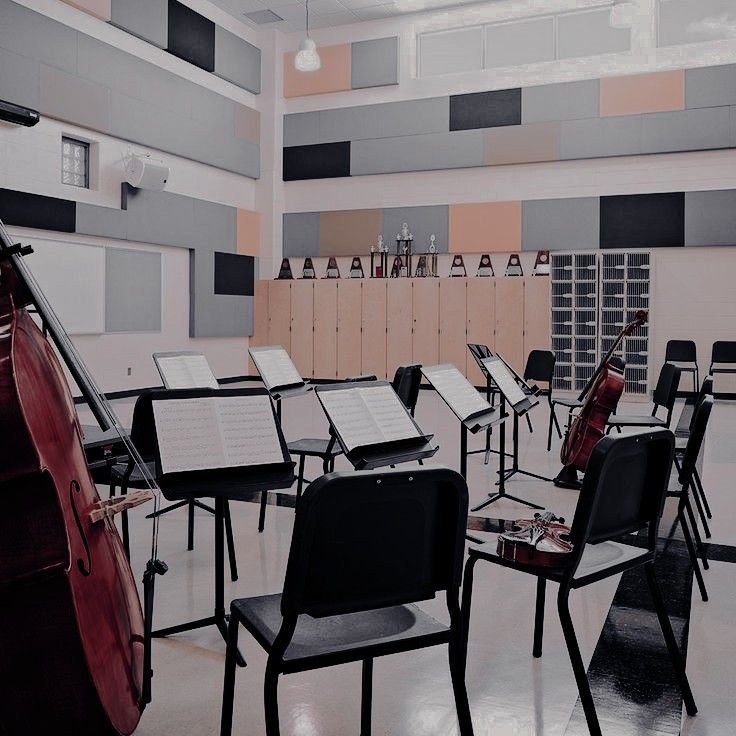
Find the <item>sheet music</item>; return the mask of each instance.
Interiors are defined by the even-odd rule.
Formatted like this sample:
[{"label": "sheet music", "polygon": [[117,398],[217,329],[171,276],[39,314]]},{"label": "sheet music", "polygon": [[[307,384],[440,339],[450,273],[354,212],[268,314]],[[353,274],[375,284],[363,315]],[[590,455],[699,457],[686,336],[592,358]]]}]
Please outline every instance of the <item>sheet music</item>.
[{"label": "sheet music", "polygon": [[490,411],[492,407],[460,372],[454,365],[448,364],[422,368],[423,373],[456,415],[463,420],[479,412]]},{"label": "sheet music", "polygon": [[283,462],[283,456],[269,398],[265,396],[232,396],[160,400],[152,402],[162,468],[163,473],[183,472],[226,467],[238,467]]},{"label": "sheet music", "polygon": [[280,346],[266,348],[250,349],[250,354],[268,391],[274,388],[304,383],[303,379],[298,372],[286,350]]},{"label": "sheet music", "polygon": [[322,392],[318,394],[335,428],[341,437],[348,451],[357,447],[421,436],[398,397],[390,386],[376,386],[368,388],[353,388]]},{"label": "sheet music", "polygon": [[522,388],[516,381],[512,373],[503,361],[497,357],[490,357],[482,360],[483,364],[498,387],[501,392],[512,405],[516,406],[527,398],[527,395]]},{"label": "sheet music", "polygon": [[199,388],[219,388],[219,385],[204,355],[200,354],[184,354],[173,356],[155,356],[166,387],[172,389]]}]

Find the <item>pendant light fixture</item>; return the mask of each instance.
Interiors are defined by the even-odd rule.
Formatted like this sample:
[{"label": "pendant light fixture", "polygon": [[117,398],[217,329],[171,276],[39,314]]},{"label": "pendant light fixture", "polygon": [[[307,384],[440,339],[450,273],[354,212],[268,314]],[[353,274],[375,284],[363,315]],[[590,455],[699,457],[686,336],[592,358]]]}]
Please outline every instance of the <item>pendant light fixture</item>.
[{"label": "pendant light fixture", "polygon": [[321,67],[321,61],[316,44],[309,36],[309,0],[306,0],[306,36],[301,40],[297,54],[295,55],[294,64],[297,71],[306,72],[318,71]]},{"label": "pendant light fixture", "polygon": [[629,28],[633,25],[636,3],[631,0],[613,0],[609,20],[609,24],[612,28],[619,29],[624,29]]}]

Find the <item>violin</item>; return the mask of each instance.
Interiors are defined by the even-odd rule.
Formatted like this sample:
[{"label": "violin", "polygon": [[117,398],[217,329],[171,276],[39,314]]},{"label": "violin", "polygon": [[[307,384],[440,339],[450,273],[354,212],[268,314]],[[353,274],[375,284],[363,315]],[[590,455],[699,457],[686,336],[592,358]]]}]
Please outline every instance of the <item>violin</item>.
[{"label": "violin", "polygon": [[564,564],[567,556],[572,552],[573,546],[570,540],[570,528],[564,524],[564,518],[557,517],[548,511],[543,514],[536,513],[533,519],[514,520],[512,530],[498,535],[497,554],[502,558],[529,565],[554,568]]}]

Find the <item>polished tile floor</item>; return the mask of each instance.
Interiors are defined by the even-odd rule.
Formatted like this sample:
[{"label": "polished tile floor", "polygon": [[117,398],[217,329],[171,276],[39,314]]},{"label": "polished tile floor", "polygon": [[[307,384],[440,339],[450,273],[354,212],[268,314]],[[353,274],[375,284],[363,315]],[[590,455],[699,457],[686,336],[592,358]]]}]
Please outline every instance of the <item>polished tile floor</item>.
[{"label": "polished tile floor", "polygon": [[[727,736],[736,733],[733,684],[736,679],[736,565],[729,561],[714,561],[706,576],[712,599],[704,604],[693,587],[679,540],[674,541],[662,559],[664,592],[671,603],[675,630],[688,644],[687,668],[700,712],[696,718],[681,717],[681,706],[663,662],[664,645],[652,620],[647,590],[634,579],[613,578],[572,594],[572,612],[605,736]],[[534,580],[487,564],[477,566],[467,676],[476,736],[579,736],[587,733],[554,605],[554,595],[549,595],[543,659],[531,658]],[[205,736],[218,733],[224,645],[214,627],[154,642],[154,700],[144,714],[137,733],[141,736]],[[378,660],[375,667],[374,734],[384,736],[449,736],[457,732],[446,653],[443,647]],[[155,626],[162,627],[211,614],[213,589],[213,522],[207,513],[197,512],[195,551],[186,552],[186,516],[181,510],[161,518],[160,556],[171,568],[157,587]],[[279,688],[283,736],[346,736],[359,733],[360,666],[356,664],[283,677]],[[258,507],[250,503],[233,503],[232,507],[240,577],[236,583],[225,583],[228,599],[281,590],[294,514],[291,508],[268,506],[265,533],[257,534]],[[732,521],[736,513],[736,403],[719,401],[715,408],[705,448],[703,477],[713,511],[712,536],[724,560],[735,559],[736,533]],[[251,736],[264,733],[262,690],[265,655],[245,632],[240,639],[248,667],[237,672],[234,733]],[[433,433],[441,449],[433,461],[458,468],[459,432],[458,422],[433,391],[421,391],[416,420],[425,431]],[[521,466],[550,477],[557,472],[559,443],[555,438],[552,454],[545,451],[547,410],[544,404],[533,411],[534,434],[521,422],[520,455]],[[287,438],[327,435],[326,420],[313,395],[285,401],[283,421]],[[507,489],[570,519],[578,494],[518,475],[508,483]],[[497,455],[487,467],[480,454],[469,459],[470,504],[481,502],[495,478]],[[139,579],[150,548],[150,524],[137,509],[132,522],[133,565]],[[481,512],[487,517],[512,519],[527,515],[525,508],[504,499]],[[446,614],[441,600],[422,605],[440,618]],[[117,402],[123,423],[130,422],[131,402]],[[320,470],[316,462],[307,468],[311,478]],[[338,470],[348,469],[344,459],[338,459]]]}]

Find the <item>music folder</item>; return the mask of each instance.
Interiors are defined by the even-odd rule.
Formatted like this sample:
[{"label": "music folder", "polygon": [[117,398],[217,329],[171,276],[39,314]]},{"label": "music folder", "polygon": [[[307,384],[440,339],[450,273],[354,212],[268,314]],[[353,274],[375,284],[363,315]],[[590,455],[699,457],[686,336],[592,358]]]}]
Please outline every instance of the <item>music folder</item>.
[{"label": "music folder", "polygon": [[212,371],[204,354],[196,351],[179,351],[177,352],[157,352],[152,356],[165,387],[169,389],[204,388],[219,389],[219,384]]},{"label": "music folder", "polygon": [[372,381],[363,383],[347,384],[333,384],[316,387],[316,394],[346,457],[356,469],[372,469],[433,456],[440,447],[431,445],[432,435],[425,435],[416,423],[389,383],[385,381]]},{"label": "music folder", "polygon": [[249,353],[263,382],[271,396],[275,399],[285,398],[312,390],[312,387],[307,385],[295,366],[286,350],[282,346],[249,347]]},{"label": "music folder", "polygon": [[422,373],[457,417],[470,432],[474,434],[495,424],[505,418],[500,409],[493,406],[483,398],[475,388],[453,364],[441,364],[433,366],[422,366]]},{"label": "music folder", "polygon": [[212,389],[205,388],[155,391],[150,395],[156,434],[156,470],[163,493],[170,500],[203,496],[208,497],[223,495],[233,499],[248,498],[253,491],[290,487],[294,479],[294,467],[268,391],[260,388]]},{"label": "music folder", "polygon": [[507,402],[509,403],[517,415],[523,415],[539,403],[534,398],[534,392],[499,355],[495,355],[481,359],[481,364]]}]

